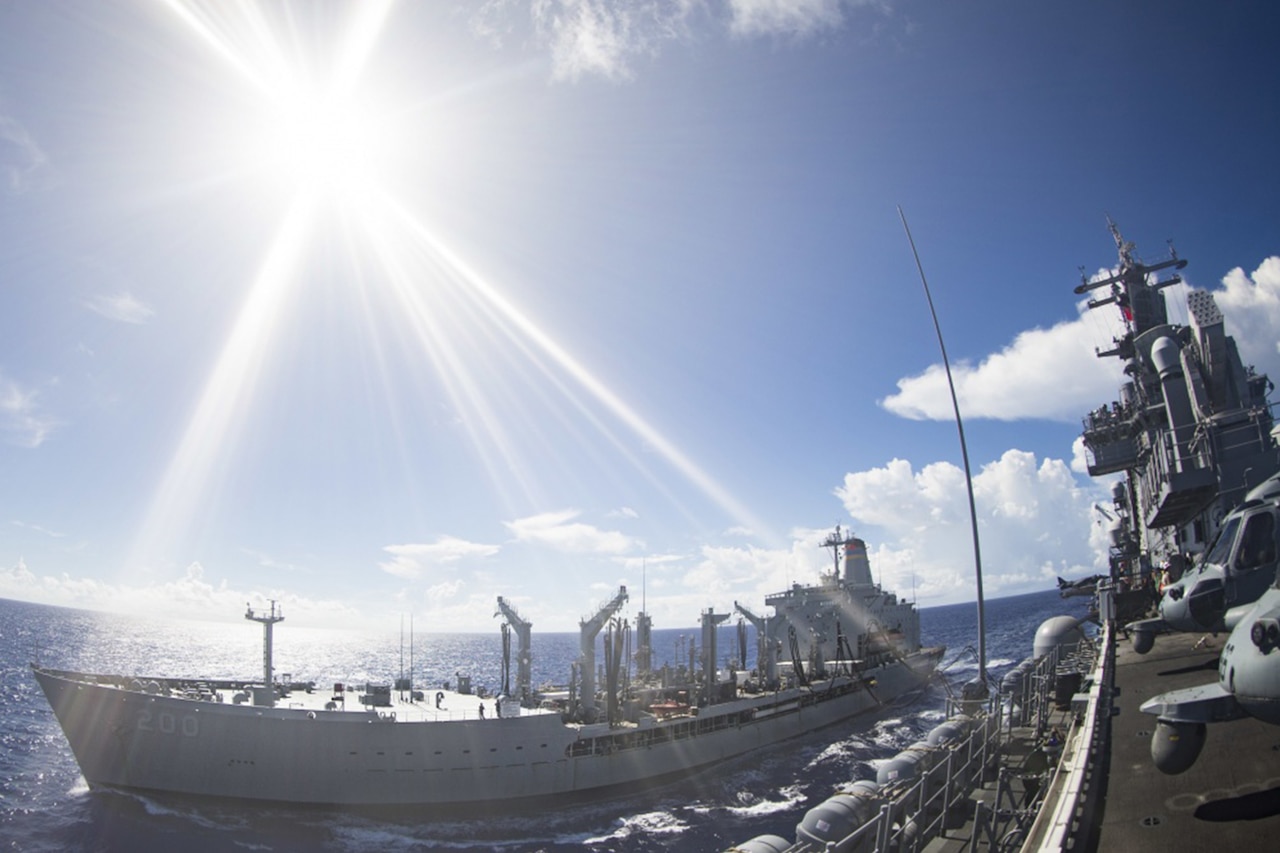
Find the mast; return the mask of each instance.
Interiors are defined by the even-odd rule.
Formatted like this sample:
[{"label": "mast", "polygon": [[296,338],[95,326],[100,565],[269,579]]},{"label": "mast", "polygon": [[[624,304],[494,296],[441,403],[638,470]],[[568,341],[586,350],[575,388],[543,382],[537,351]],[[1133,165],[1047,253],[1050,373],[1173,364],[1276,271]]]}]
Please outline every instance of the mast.
[{"label": "mast", "polygon": [[284,619],[282,610],[278,609],[276,600],[271,600],[269,613],[256,614],[248,604],[245,616],[247,620],[258,622],[263,625],[263,688],[256,704],[274,708],[275,700],[275,693],[273,685],[273,666],[272,662],[273,644],[273,626]]}]

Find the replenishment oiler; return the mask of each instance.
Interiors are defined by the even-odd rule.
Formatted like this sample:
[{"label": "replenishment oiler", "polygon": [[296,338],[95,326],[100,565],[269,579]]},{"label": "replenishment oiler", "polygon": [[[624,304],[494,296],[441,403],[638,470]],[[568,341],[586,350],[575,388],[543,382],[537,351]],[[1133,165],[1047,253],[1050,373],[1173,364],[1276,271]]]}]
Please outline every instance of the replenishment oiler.
[{"label": "replenishment oiler", "polygon": [[[276,606],[245,614],[263,629],[264,663],[261,680],[201,680],[78,673],[32,667],[90,787],[180,795],[328,806],[441,808],[454,815],[471,807],[502,810],[631,793],[884,707],[927,683],[945,649],[921,647],[918,611],[873,581],[863,540],[836,531],[824,544],[832,548],[835,570],[813,585],[796,585],[765,598],[774,615],[760,618],[740,604],[734,607],[757,628],[758,666],[748,672],[742,642],[738,668],[720,669],[716,627],[731,614],[703,611],[701,651],[686,664],[652,666],[650,643],[651,618],[641,611],[635,619],[635,670],[622,664],[630,627],[615,616],[628,598],[625,587],[581,624],[581,650],[566,690],[540,694],[530,686],[530,626],[504,598],[504,684],[510,685],[509,629],[518,637],[514,689],[489,698],[473,692],[466,680],[424,689],[405,678],[387,684],[281,683],[272,667],[273,627],[284,618]],[[597,691],[596,640],[603,629],[603,686]]]}]

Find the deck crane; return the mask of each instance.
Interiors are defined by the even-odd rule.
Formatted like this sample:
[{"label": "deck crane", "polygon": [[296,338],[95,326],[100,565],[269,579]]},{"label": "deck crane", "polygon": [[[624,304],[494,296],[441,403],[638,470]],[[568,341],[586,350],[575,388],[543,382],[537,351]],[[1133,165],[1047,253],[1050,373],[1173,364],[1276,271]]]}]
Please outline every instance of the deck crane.
[{"label": "deck crane", "polygon": [[531,622],[523,618],[502,596],[497,596],[497,604],[499,611],[495,616],[501,614],[516,634],[518,643],[517,660],[516,692],[522,706],[526,706],[531,700],[532,693],[531,684]]},{"label": "deck crane", "polygon": [[771,688],[778,684],[777,667],[777,639],[773,636],[774,630],[785,621],[777,617],[771,620],[767,617],[760,617],[744,606],[735,601],[733,607],[757,629],[757,669],[765,684]]},{"label": "deck crane", "polygon": [[626,587],[622,585],[615,596],[598,610],[595,616],[580,621],[580,693],[581,717],[584,722],[591,723],[595,721],[597,714],[595,691],[596,664],[595,659],[595,641],[599,632],[607,622],[622,606],[628,599]]}]

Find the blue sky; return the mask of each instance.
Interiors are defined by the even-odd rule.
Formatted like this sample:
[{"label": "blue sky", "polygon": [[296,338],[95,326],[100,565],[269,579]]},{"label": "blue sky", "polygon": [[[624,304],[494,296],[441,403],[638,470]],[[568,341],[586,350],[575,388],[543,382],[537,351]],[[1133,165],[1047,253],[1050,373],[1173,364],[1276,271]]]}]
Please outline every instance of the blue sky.
[{"label": "blue sky", "polygon": [[0,18],[0,596],[80,606],[237,619],[244,602],[280,598],[295,622],[360,625],[412,611],[425,630],[494,630],[494,597],[505,595],[541,630],[568,630],[623,582],[665,628],[693,625],[701,608],[750,604],[828,565],[818,541],[838,523],[867,538],[877,577],[927,606],[971,599],[973,570],[960,457],[932,325],[896,207],[908,214],[956,369],[975,472],[987,594],[1018,594],[1098,570],[1103,539],[1089,508],[1107,492],[1080,472],[1079,417],[1114,398],[1118,364],[1092,357],[1117,332],[1106,309],[1083,316],[1072,286],[1116,262],[1106,215],[1152,260],[1174,239],[1191,286],[1214,291],[1248,362],[1279,375],[1280,283],[1280,71],[1273,4],[956,3],[795,0],[202,5],[173,2],[3,4]]}]

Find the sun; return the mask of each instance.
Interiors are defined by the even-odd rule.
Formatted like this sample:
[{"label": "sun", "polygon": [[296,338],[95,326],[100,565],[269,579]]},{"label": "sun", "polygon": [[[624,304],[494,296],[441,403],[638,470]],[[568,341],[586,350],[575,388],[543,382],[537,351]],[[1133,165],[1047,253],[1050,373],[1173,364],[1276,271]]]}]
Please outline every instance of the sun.
[{"label": "sun", "polygon": [[391,156],[388,136],[384,130],[377,109],[357,92],[330,92],[304,85],[292,85],[264,100],[257,126],[248,142],[248,155],[255,163],[256,168],[294,192],[343,198],[378,187],[381,182],[381,167]]}]

